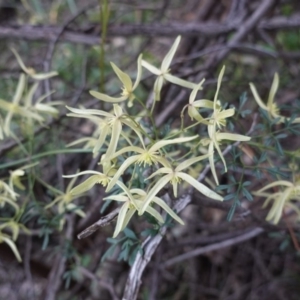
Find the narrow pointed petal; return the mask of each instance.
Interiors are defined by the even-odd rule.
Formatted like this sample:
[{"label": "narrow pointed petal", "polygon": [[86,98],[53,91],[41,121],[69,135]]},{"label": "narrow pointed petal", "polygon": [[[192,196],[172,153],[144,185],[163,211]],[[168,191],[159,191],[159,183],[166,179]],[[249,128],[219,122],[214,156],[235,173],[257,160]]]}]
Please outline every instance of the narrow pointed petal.
[{"label": "narrow pointed petal", "polygon": [[[211,170],[213,176],[217,185],[219,185],[218,177],[216,173],[215,165],[214,160],[214,156],[212,155],[210,156],[209,157],[209,163]],[[209,145],[209,152],[213,152],[214,147],[213,146],[213,141],[211,141]]]},{"label": "narrow pointed petal", "polygon": [[223,163],[225,170],[226,173],[227,171],[227,167],[226,162],[221,150],[217,141],[214,141],[214,146],[216,149]]},{"label": "narrow pointed petal", "polygon": [[228,133],[216,133],[217,141],[227,140],[236,141],[248,141],[252,138],[244,135]]},{"label": "narrow pointed petal", "polygon": [[105,200],[111,200],[124,202],[128,201],[128,196],[122,195],[112,195],[108,196],[102,199]]},{"label": "narrow pointed petal", "polygon": [[145,211],[147,212],[155,218],[158,222],[162,224],[163,222],[164,224],[164,220],[160,213],[155,210],[155,209],[150,206],[148,206]]},{"label": "narrow pointed petal", "polygon": [[204,119],[198,111],[194,106],[188,106],[188,114],[193,122],[194,118],[196,121],[200,122],[204,121]]},{"label": "narrow pointed petal", "polygon": [[145,211],[146,209],[153,200],[153,199],[160,190],[171,180],[173,176],[172,174],[168,174],[158,180],[156,183],[148,193],[146,199],[145,197],[144,203],[142,207],[139,212],[139,215],[142,215]]},{"label": "narrow pointed petal", "polygon": [[34,94],[36,93],[39,83],[36,82],[36,83],[32,85],[32,86],[28,92],[25,98],[24,104],[28,107],[32,106]]},{"label": "narrow pointed petal", "polygon": [[152,178],[158,175],[165,174],[170,174],[174,171],[172,169],[167,167],[164,167],[159,169],[153,173],[148,177],[145,179],[147,180]]},{"label": "narrow pointed petal", "polygon": [[178,172],[177,175],[177,176],[181,178],[190,184],[200,192],[209,198],[215,199],[216,200],[223,201],[223,197],[219,195],[207,187],[203,184],[198,181],[191,176],[187,174],[182,172]]},{"label": "narrow pointed petal", "polygon": [[[111,156],[109,156],[109,158],[110,160],[119,156],[127,152],[136,152],[142,154],[146,151],[142,148],[134,146],[130,146],[123,148],[116,152]],[[104,159],[107,160],[107,158]]]},{"label": "narrow pointed petal", "polygon": [[257,193],[261,193],[261,192],[273,187],[274,187],[278,186],[276,187],[283,186],[292,187],[294,186],[291,182],[282,180],[278,181],[276,181],[269,184],[264,187],[256,192]]},{"label": "narrow pointed petal", "polygon": [[200,109],[200,107],[212,109],[214,108],[214,102],[210,100],[204,99],[200,99],[202,100],[197,100],[193,102],[193,106],[195,107],[199,107]]},{"label": "narrow pointed petal", "polygon": [[182,219],[166,204],[163,200],[157,197],[154,197],[153,202],[157,204],[163,209],[175,220],[181,224],[184,225],[184,223]]},{"label": "narrow pointed petal", "polygon": [[124,101],[128,98],[127,96],[115,97],[111,97],[107,95],[96,91],[90,90],[89,93],[94,97],[100,100],[111,103],[118,103]]},{"label": "narrow pointed petal", "polygon": [[197,162],[205,159],[212,155],[212,153],[210,153],[200,156],[191,158],[186,160],[178,165],[175,170],[177,173],[177,171],[181,171],[186,168],[187,168],[193,164]]},{"label": "narrow pointed petal", "polygon": [[222,80],[225,70],[225,66],[223,66],[220,72],[218,77],[217,88],[214,99],[214,110],[216,110],[217,106],[216,108],[218,97],[218,95],[220,88]]},{"label": "narrow pointed petal", "polygon": [[129,127],[136,133],[140,140],[140,143],[141,141],[143,147],[145,148],[143,137],[141,133],[139,126],[138,128],[137,126],[132,120],[128,118],[129,119],[122,118],[122,122]]},{"label": "narrow pointed petal", "polygon": [[178,36],[173,44],[171,48],[163,60],[161,65],[161,69],[163,72],[168,71],[169,67],[177,49],[181,39],[181,36]]},{"label": "narrow pointed petal", "polygon": [[190,104],[194,103],[197,93],[201,88],[202,90],[202,86],[205,80],[204,78],[199,84],[194,87],[192,92],[191,93],[189,98],[189,102]]},{"label": "narrow pointed petal", "polygon": [[169,140],[162,140],[154,144],[149,150],[149,152],[154,152],[167,145],[173,144],[177,144],[187,142],[195,139],[200,137],[197,135],[189,137],[182,137]]},{"label": "narrow pointed petal", "polygon": [[268,108],[267,107],[263,102],[258,94],[256,89],[255,86],[251,83],[249,83],[250,87],[250,88],[255,99],[258,105],[263,109],[268,111]]},{"label": "narrow pointed petal", "polygon": [[26,73],[34,79],[39,80],[44,80],[58,75],[58,72],[54,71],[47,73],[42,73],[34,74]]},{"label": "narrow pointed petal", "polygon": [[91,170],[87,170],[89,171],[83,171],[75,174],[69,175],[64,175],[61,177],[68,178],[72,178],[77,177],[82,175],[91,174],[99,175],[103,175],[103,173]]},{"label": "narrow pointed petal", "polygon": [[141,79],[142,75],[142,54],[140,54],[137,61],[137,76],[133,87],[132,90],[133,92],[136,89]]},{"label": "narrow pointed petal", "polygon": [[113,178],[110,182],[107,187],[106,192],[109,192],[117,182],[120,177],[129,166],[137,161],[140,156],[141,155],[133,155],[135,156],[128,157],[123,163],[115,174]]},{"label": "narrow pointed petal", "polygon": [[1,238],[11,249],[15,255],[18,261],[21,262],[22,262],[21,256],[20,255],[14,242],[9,239],[9,238],[2,235]]},{"label": "narrow pointed petal", "polygon": [[155,97],[155,101],[160,101],[160,94],[164,81],[164,80],[163,76],[159,75],[154,84],[154,91]]},{"label": "narrow pointed petal", "polygon": [[[167,81],[183,87],[193,89],[197,87],[198,86],[194,83],[184,80],[173,75],[169,73],[164,74],[165,81],[166,79]],[[202,89],[201,85],[200,88],[197,89],[200,90]]]},{"label": "narrow pointed petal", "polygon": [[122,130],[122,125],[120,121],[118,120],[116,120],[113,124],[111,138],[110,143],[106,152],[107,156],[107,159],[109,159],[110,155],[112,155],[115,153],[119,139],[120,134]]},{"label": "narrow pointed petal", "polygon": [[102,147],[105,142],[106,138],[110,131],[110,127],[107,125],[108,126],[104,126],[101,131],[100,135],[97,141],[93,150],[93,152],[94,154],[99,152],[99,151]]},{"label": "narrow pointed petal", "polygon": [[111,65],[114,71],[120,80],[123,84],[124,86],[127,91],[131,91],[132,89],[132,81],[128,74],[127,74],[121,70],[112,62],[111,61]]},{"label": "narrow pointed petal", "polygon": [[21,74],[19,78],[19,79],[15,95],[14,96],[12,103],[17,104],[19,103],[22,97],[23,92],[25,87],[25,75],[23,74]]},{"label": "narrow pointed petal", "polygon": [[234,115],[235,113],[235,109],[227,109],[222,111],[218,113],[217,114],[217,119],[220,120],[228,118]]},{"label": "narrow pointed petal", "polygon": [[128,210],[124,220],[123,225],[121,229],[122,232],[128,224],[130,220],[133,216],[136,211],[136,209],[134,208],[129,208],[129,210]]},{"label": "narrow pointed petal", "polygon": [[160,70],[154,66],[147,62],[143,60],[141,61],[141,65],[147,69],[152,73],[155,75],[157,75],[157,76],[161,75],[161,70]]},{"label": "narrow pointed petal", "polygon": [[111,117],[109,118],[115,117],[112,114],[101,110],[91,109],[80,109],[74,108],[67,106],[66,107],[66,108],[76,114],[87,115],[91,116],[92,115],[98,115],[106,117]]},{"label": "narrow pointed petal", "polygon": [[276,74],[275,72],[274,77],[270,91],[267,103],[267,106],[270,110],[274,101],[274,98],[278,88],[279,84],[279,77],[277,73]]},{"label": "narrow pointed petal", "polygon": [[75,196],[79,195],[89,190],[102,179],[103,179],[104,175],[93,175],[77,186],[70,191],[71,194]]},{"label": "narrow pointed petal", "polygon": [[271,221],[273,218],[273,223],[276,224],[278,223],[282,215],[283,209],[284,206],[286,201],[289,197],[291,192],[290,189],[286,189],[288,190],[285,190],[281,197],[276,199],[266,219],[267,221]]},{"label": "narrow pointed petal", "polygon": [[113,236],[113,238],[116,238],[119,233],[120,233],[124,223],[129,206],[129,203],[127,202],[123,204],[119,212],[117,222]]}]

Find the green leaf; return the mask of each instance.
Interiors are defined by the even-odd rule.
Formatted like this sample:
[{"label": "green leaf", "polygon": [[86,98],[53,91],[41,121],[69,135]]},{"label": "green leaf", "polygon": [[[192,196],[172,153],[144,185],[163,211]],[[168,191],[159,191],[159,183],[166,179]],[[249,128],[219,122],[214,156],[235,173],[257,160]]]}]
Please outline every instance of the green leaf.
[{"label": "green leaf", "polygon": [[124,232],[125,236],[130,239],[137,240],[138,240],[138,238],[134,232],[130,229],[129,228],[125,228],[123,232]]}]

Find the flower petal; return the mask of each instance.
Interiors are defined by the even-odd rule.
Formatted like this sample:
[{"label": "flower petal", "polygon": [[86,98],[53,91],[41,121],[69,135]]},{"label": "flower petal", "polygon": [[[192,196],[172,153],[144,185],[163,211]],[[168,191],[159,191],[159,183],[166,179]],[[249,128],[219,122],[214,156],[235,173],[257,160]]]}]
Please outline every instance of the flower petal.
[{"label": "flower petal", "polygon": [[152,73],[155,75],[157,75],[157,76],[161,75],[161,73],[160,69],[159,69],[147,62],[143,60],[141,61],[141,65],[147,69]]},{"label": "flower petal", "polygon": [[111,65],[114,71],[120,80],[123,84],[126,90],[131,92],[132,90],[132,81],[128,74],[127,74],[119,69],[112,61],[111,64]]},{"label": "flower petal", "polygon": [[137,61],[137,76],[133,87],[132,90],[133,92],[136,89],[141,79],[142,73],[142,54],[140,54]]},{"label": "flower petal", "polygon": [[71,193],[74,197],[75,196],[79,195],[89,190],[102,179],[106,176],[102,174],[103,175],[94,175],[90,177],[80,184],[78,185],[70,191],[70,195]]},{"label": "flower petal", "polygon": [[223,197],[219,195],[207,187],[203,184],[198,181],[189,175],[185,173],[181,172],[176,173],[176,175],[190,184],[200,192],[206,196],[213,199],[221,201],[223,201]]},{"label": "flower petal", "polygon": [[254,85],[252,84],[254,83],[249,83],[250,87],[251,90],[254,97],[254,98],[259,106],[263,109],[268,111],[268,108],[263,102],[258,94],[256,89]]},{"label": "flower petal", "polygon": [[206,154],[201,156],[191,158],[186,160],[178,165],[175,170],[176,172],[181,171],[186,168],[187,168],[193,164],[201,160],[203,160],[207,158],[213,154],[211,153]]},{"label": "flower petal", "polygon": [[129,202],[125,202],[122,206],[119,212],[117,222],[113,236],[113,238],[117,238],[115,237],[121,232],[126,216],[126,214],[129,208]]},{"label": "flower petal", "polygon": [[181,224],[184,225],[184,223],[182,219],[166,204],[163,200],[157,197],[154,197],[153,200],[153,202],[157,204],[162,208],[175,220]]},{"label": "flower petal", "polygon": [[156,183],[148,193],[144,201],[144,203],[139,212],[139,215],[142,215],[153,199],[160,190],[172,179],[173,175],[174,174],[167,174],[158,180]]},{"label": "flower petal", "polygon": [[155,209],[150,206],[147,206],[146,208],[146,212],[147,212],[155,218],[158,222],[162,224],[163,222],[164,224],[164,220],[160,213],[155,210]]},{"label": "flower petal", "polygon": [[198,135],[194,135],[196,136],[186,137],[182,137],[169,140],[162,140],[156,143],[152,146],[150,147],[149,152],[155,152],[161,148],[167,145],[174,144],[178,144],[190,141],[195,139],[199,137]]},{"label": "flower petal", "polygon": [[178,36],[174,42],[168,53],[166,55],[162,62],[161,66],[161,70],[164,72],[168,71],[169,67],[177,49],[181,39],[181,36]]},{"label": "flower petal", "polygon": [[127,96],[115,97],[111,97],[107,95],[96,91],[90,90],[89,93],[94,97],[100,100],[111,103],[117,103],[125,101],[128,97]]},{"label": "flower petal", "polygon": [[218,95],[220,88],[222,80],[225,70],[225,66],[223,66],[220,72],[218,77],[217,88],[214,99],[214,110],[216,110],[217,106]]},{"label": "flower petal", "polygon": [[141,155],[133,155],[135,156],[128,157],[123,163],[115,174],[111,181],[110,182],[107,187],[106,192],[109,192],[117,182],[119,178],[129,166],[137,161],[140,156]]},{"label": "flower petal", "polygon": [[248,141],[252,138],[244,135],[228,133],[216,133],[217,141],[225,140],[238,141]]},{"label": "flower petal", "polygon": [[276,74],[275,72],[274,77],[271,88],[269,94],[268,100],[267,103],[267,108],[268,106],[269,110],[271,110],[273,102],[274,102],[274,98],[278,88],[279,84],[279,77],[277,73]]},{"label": "flower petal", "polygon": [[[196,84],[182,79],[173,75],[169,73],[167,73],[163,75],[164,79],[170,82],[180,86],[192,89],[196,88],[197,86]],[[203,88],[201,87],[198,90]]]}]

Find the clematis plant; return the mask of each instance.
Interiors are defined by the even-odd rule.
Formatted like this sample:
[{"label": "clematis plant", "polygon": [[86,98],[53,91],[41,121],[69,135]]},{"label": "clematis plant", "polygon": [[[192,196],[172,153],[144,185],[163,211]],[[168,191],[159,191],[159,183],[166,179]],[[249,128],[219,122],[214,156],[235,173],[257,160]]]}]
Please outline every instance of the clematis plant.
[{"label": "clematis plant", "polygon": [[[165,187],[172,184],[174,197],[179,197],[178,186],[182,180],[185,188],[192,187],[210,199],[222,201],[223,197],[196,179],[197,175],[190,171],[192,165],[208,160],[214,177],[218,184],[214,159],[214,148],[218,152],[226,168],[226,162],[219,145],[225,140],[230,141],[247,141],[251,138],[239,134],[220,132],[226,125],[227,118],[233,116],[235,112],[234,108],[223,109],[218,98],[225,67],[221,69],[218,79],[216,92],[213,100],[203,99],[196,99],[197,92],[203,88],[204,79],[197,84],[183,80],[170,74],[170,66],[180,41],[180,37],[177,38],[161,63],[160,69],[155,67],[143,60],[141,54],[138,59],[138,68],[136,80],[134,84],[129,76],[112,63],[112,68],[123,84],[123,91],[121,97],[114,98],[94,91],[90,93],[102,101],[121,104],[113,104],[113,113],[96,109],[68,108],[71,112],[68,116],[90,119],[98,127],[91,137],[86,137],[84,141],[91,145],[95,145],[93,151],[95,153],[101,150],[102,156],[100,164],[103,165],[103,172],[92,170],[87,170],[66,177],[74,178],[83,175],[91,175],[71,190],[70,194],[74,197],[80,196],[98,183],[106,187],[105,193],[114,189],[114,194],[103,198],[121,202],[116,226],[113,236],[116,237],[128,224],[134,214],[142,215],[146,212],[152,215],[160,224],[164,224],[164,218],[155,207],[159,207],[168,213],[172,218],[180,223],[184,223],[169,206],[158,195]],[[166,133],[156,126],[155,117],[153,113],[156,102],[160,99],[160,93],[165,80],[183,87],[192,89],[188,102],[182,110],[181,115],[187,110],[188,115],[191,119],[192,125],[186,128],[182,125],[180,129],[173,128]],[[153,87],[155,96],[150,110],[140,98],[133,109],[131,104],[135,97],[134,92],[141,80],[142,66],[157,76]],[[199,136],[200,126],[207,126],[208,138]],[[205,118],[198,112],[202,108],[208,109],[211,113]],[[130,115],[131,111],[139,111],[139,105],[142,109],[142,114],[136,115]],[[124,100],[129,100],[128,111],[124,110]],[[207,151],[198,146],[202,144],[209,147]],[[105,141],[110,135],[110,142]]]}]

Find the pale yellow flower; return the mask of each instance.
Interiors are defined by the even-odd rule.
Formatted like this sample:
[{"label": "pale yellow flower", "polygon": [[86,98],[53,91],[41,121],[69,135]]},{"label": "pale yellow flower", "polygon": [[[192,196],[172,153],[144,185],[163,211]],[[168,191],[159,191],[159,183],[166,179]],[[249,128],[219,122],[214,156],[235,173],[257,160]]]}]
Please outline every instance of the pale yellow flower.
[{"label": "pale yellow flower", "polygon": [[11,120],[14,114],[24,117],[28,119],[33,119],[37,121],[41,122],[45,119],[44,118],[36,113],[31,111],[27,108],[21,105],[20,103],[25,87],[25,75],[21,74],[19,78],[19,80],[15,94],[11,103],[2,99],[0,99],[0,108],[8,112],[6,115],[3,126],[3,132],[8,136],[12,135],[12,133],[10,129]]},{"label": "pale yellow flower", "polygon": [[75,187],[69,192],[74,196],[82,195],[85,192],[89,190],[96,184],[100,184],[105,187],[108,185],[111,180],[112,177],[116,172],[114,165],[112,165],[110,160],[105,160],[105,155],[102,155],[101,162],[101,163],[103,167],[103,173],[95,171],[89,170],[91,171],[85,171],[77,173],[73,175],[65,175],[62,177],[69,178],[75,178],[79,176],[84,175],[90,174],[93,176],[91,176],[83,182]]},{"label": "pale yellow flower", "polygon": [[[154,84],[155,101],[159,101],[160,99],[160,93],[165,80],[183,87],[194,89],[197,85],[188,81],[179,78],[170,74],[170,70],[169,68],[176,51],[180,42],[181,37],[179,36],[178,36],[175,41],[171,48],[163,60],[160,69],[159,69],[147,62],[143,60],[142,61],[142,66],[149,70],[152,73],[157,76],[157,78]],[[200,87],[197,89],[201,89]]]},{"label": "pale yellow flower", "polygon": [[[17,248],[15,244],[15,242],[19,234],[20,228],[22,228],[25,232],[29,233],[30,232],[24,225],[17,222],[12,219],[4,223],[0,224],[0,243],[5,242],[11,249],[15,255],[18,261],[21,262],[22,260]],[[11,230],[12,236],[9,235],[2,232],[3,228],[4,230],[5,228],[9,228]]]},{"label": "pale yellow flower", "polygon": [[[118,182],[118,186],[124,191],[120,194],[116,195],[112,195],[104,198],[104,200],[113,200],[117,201],[124,202],[119,212],[116,227],[114,232],[113,237],[114,238],[125,228],[135,212],[139,212],[144,202],[147,195],[145,191],[136,188],[130,190],[122,183]],[[181,224],[184,224],[181,218],[177,216],[167,204],[163,200],[158,197],[153,197],[152,202],[158,205],[162,208],[173,218]],[[164,220],[160,213],[152,207],[148,205],[145,210],[147,212],[155,218],[158,222],[162,224]]]},{"label": "pale yellow flower", "polygon": [[129,100],[128,105],[130,108],[133,104],[133,100],[135,99],[134,91],[137,87],[140,81],[142,74],[142,67],[141,63],[142,59],[142,55],[139,55],[137,63],[137,75],[135,83],[133,84],[131,79],[128,74],[125,73],[118,68],[115,64],[111,62],[112,67],[114,71],[122,83],[123,85],[121,96],[122,97],[115,98],[117,97],[111,97],[105,94],[95,91],[90,91],[90,94],[96,98],[103,101],[107,102],[116,103],[122,102],[128,99]]},{"label": "pale yellow flower", "polygon": [[[226,173],[227,171],[227,167],[225,159],[219,146],[222,142],[223,140],[238,141],[248,141],[251,139],[250,137],[238,134],[227,133],[223,133],[218,131],[216,132],[213,127],[209,125],[208,128],[209,134],[209,138],[205,138],[201,140],[201,144],[204,146],[208,146],[208,153],[213,153],[215,147],[223,163],[225,170]],[[217,185],[219,185],[218,177],[217,176],[214,161],[214,157],[212,154],[209,158],[209,162],[212,173],[214,178]]]},{"label": "pale yellow flower", "polygon": [[19,262],[22,262],[22,260],[18,250],[13,239],[8,235],[4,233],[1,232],[1,228],[0,231],[0,243],[5,242],[11,249]]},{"label": "pale yellow flower", "polygon": [[181,163],[174,169],[171,167],[163,167],[158,170],[148,177],[148,179],[152,178],[158,175],[167,174],[159,179],[148,193],[143,205],[139,213],[143,214],[147,207],[153,200],[153,199],[161,189],[165,186],[170,182],[173,186],[173,192],[175,197],[177,197],[178,184],[182,180],[186,181],[201,193],[208,197],[213,199],[222,201],[224,197],[222,197],[204,185],[188,174],[181,171],[195,163],[202,160],[207,158],[213,154],[211,153],[201,156],[188,159]]},{"label": "pale yellow flower", "polygon": [[20,66],[23,71],[28,75],[34,79],[39,80],[44,80],[52,77],[58,75],[58,73],[53,71],[48,73],[36,73],[36,71],[32,68],[27,68],[23,62],[21,58],[15,49],[11,49],[11,50],[14,54],[15,55]]},{"label": "pale yellow flower", "polygon": [[[263,207],[265,207],[272,202],[272,206],[266,218],[266,220],[276,224],[278,223],[283,213],[284,207],[289,207],[296,211],[300,218],[300,212],[298,207],[294,205],[291,201],[293,200],[300,201],[300,186],[299,182],[295,183],[295,184],[288,181],[280,180],[269,184],[264,187],[256,192],[253,193],[254,195],[262,197],[266,197]],[[279,192],[264,192],[267,190],[274,187],[279,189]]]},{"label": "pale yellow flower", "polygon": [[[71,202],[74,200],[79,197],[81,196],[79,195],[75,195],[71,193],[72,189],[77,177],[75,176],[70,182],[67,187],[65,192],[60,191],[53,188],[50,189],[59,195],[52,201],[52,202],[45,206],[45,209],[48,209],[57,204],[57,210],[59,214],[63,214],[69,211],[73,211],[82,218],[86,216],[86,215],[82,210],[78,208],[78,206]],[[64,219],[61,219],[60,224],[60,231],[63,227],[63,225],[65,221]]]},{"label": "pale yellow flower", "polygon": [[202,84],[204,83],[205,79],[204,79],[196,86],[195,86],[189,97],[189,104],[184,107],[182,111],[182,115],[183,114],[186,106],[188,110],[188,114],[193,122],[194,118],[197,121],[202,123],[209,124],[209,122],[204,119],[200,113],[199,114],[198,108],[203,107],[209,108],[213,109],[214,106],[213,101],[204,99],[198,100],[195,101],[196,97],[198,91],[202,89]]},{"label": "pale yellow flower", "polygon": [[[107,151],[106,149],[107,159],[111,156],[116,152],[117,145],[122,131],[122,125],[124,124],[131,128],[138,136],[143,144],[143,139],[139,128],[136,123],[125,114],[120,106],[116,104],[113,105],[114,114],[105,111],[92,109],[79,109],[68,107],[67,108],[75,114],[68,114],[68,116],[82,117],[93,120],[93,121],[98,120],[100,124],[104,124],[101,128],[101,133],[99,137],[99,140],[93,151],[94,152],[100,149],[104,142],[108,134],[111,132],[111,138]],[[95,118],[95,116],[100,116],[104,117],[103,119],[99,118]]]},{"label": "pale yellow flower", "polygon": [[[264,110],[268,112],[269,116],[275,119],[278,118],[278,122],[284,122],[285,120],[289,120],[289,118],[284,117],[280,115],[280,113],[279,109],[277,105],[274,101],[275,95],[278,89],[279,83],[279,77],[277,73],[275,73],[266,104],[264,102],[260,97],[253,83],[250,83],[250,88],[254,97],[254,98],[259,106]],[[300,118],[296,118],[293,122],[294,123],[300,123]]]},{"label": "pale yellow flower", "polygon": [[117,157],[127,152],[135,152],[139,154],[128,157],[122,164],[116,173],[114,177],[110,182],[107,188],[107,192],[115,185],[117,181],[127,168],[134,163],[137,163],[145,165],[151,165],[157,163],[159,163],[165,167],[169,166],[168,161],[157,151],[160,149],[168,145],[182,143],[190,141],[198,137],[197,135],[192,137],[185,137],[168,140],[162,140],[157,142],[151,146],[150,146],[148,150],[145,146],[142,148],[134,146],[125,147],[114,154],[111,158]]}]

